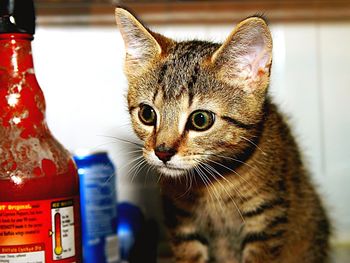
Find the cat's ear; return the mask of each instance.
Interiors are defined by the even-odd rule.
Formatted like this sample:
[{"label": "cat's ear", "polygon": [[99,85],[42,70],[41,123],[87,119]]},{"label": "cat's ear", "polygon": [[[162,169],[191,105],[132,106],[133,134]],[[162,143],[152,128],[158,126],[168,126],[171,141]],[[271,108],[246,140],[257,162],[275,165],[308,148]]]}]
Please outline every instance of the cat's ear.
[{"label": "cat's ear", "polygon": [[245,91],[252,92],[259,90],[265,92],[267,86],[269,81],[270,69],[272,61],[272,40],[270,31],[265,21],[259,17],[250,17],[239,23],[223,44],[213,55],[211,59],[212,63],[218,68],[219,76],[225,82],[232,85],[239,84],[244,86]]},{"label": "cat's ear", "polygon": [[163,51],[165,50],[161,47],[170,41],[166,38],[158,34],[153,33],[145,27],[130,13],[126,10],[122,8],[116,8],[115,13],[116,17],[116,21],[120,31],[125,44],[126,54],[126,62],[125,67],[127,72],[131,74],[137,74],[141,72],[148,67],[148,66],[154,59],[159,58]]}]

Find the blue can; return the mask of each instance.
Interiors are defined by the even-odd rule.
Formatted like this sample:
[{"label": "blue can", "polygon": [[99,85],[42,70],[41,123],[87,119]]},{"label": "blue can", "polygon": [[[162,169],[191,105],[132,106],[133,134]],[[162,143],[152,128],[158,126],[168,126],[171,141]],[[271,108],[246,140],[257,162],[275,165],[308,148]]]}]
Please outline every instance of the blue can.
[{"label": "blue can", "polygon": [[119,251],[117,235],[117,211],[116,206],[117,202],[116,193],[116,173],[113,165],[106,152],[98,152],[93,154],[75,155],[74,159],[77,165],[80,182],[81,214],[82,232],[83,258],[84,263],[111,263],[118,262],[119,258]]}]

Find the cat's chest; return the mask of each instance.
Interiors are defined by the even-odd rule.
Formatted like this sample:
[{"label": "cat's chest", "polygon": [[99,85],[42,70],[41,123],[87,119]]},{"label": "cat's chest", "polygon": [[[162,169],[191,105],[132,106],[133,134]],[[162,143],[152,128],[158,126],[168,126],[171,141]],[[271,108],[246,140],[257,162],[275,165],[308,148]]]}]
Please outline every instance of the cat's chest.
[{"label": "cat's chest", "polygon": [[235,205],[232,200],[225,203],[224,202],[209,198],[211,199],[205,199],[199,200],[198,204],[196,207],[194,215],[194,222],[197,227],[197,231],[208,239],[209,249],[212,255],[216,260],[218,262],[231,262],[229,263],[237,262],[240,257],[240,249],[241,239],[240,235],[243,226],[243,222],[240,216]]},{"label": "cat's chest", "polygon": [[[170,230],[176,235],[190,235],[194,233],[206,239],[208,243],[208,248],[213,258],[215,258],[216,262],[229,263],[237,262],[240,257],[240,244],[241,240],[240,235],[243,226],[243,222],[237,209],[238,206],[233,196],[227,197],[223,194],[219,195],[218,188],[215,193],[203,191],[192,192],[182,196],[182,198],[171,196],[164,199],[165,203],[165,216],[169,224],[173,223],[175,227]],[[169,190],[164,193],[169,193]]]},{"label": "cat's chest", "polygon": [[233,199],[229,198],[226,200],[219,197],[209,196],[203,196],[203,197],[198,199],[198,200],[194,206],[194,222],[200,227],[203,232],[216,233],[220,235],[224,233],[228,233],[239,232],[243,222],[239,212],[238,211],[238,206]]}]

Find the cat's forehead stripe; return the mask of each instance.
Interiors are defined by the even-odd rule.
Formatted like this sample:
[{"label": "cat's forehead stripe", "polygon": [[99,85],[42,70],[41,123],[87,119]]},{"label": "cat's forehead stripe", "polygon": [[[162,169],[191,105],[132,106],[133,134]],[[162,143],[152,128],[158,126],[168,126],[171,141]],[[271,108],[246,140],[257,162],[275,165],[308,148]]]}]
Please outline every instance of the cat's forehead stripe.
[{"label": "cat's forehead stripe", "polygon": [[190,80],[187,85],[188,91],[189,103],[188,101],[189,106],[191,106],[193,102],[194,93],[193,88],[193,87],[197,81],[197,78],[199,73],[200,67],[198,62],[197,62],[194,67],[194,71],[192,75]]},{"label": "cat's forehead stripe", "polygon": [[170,50],[168,55],[163,63],[160,67],[158,75],[158,82],[159,88],[163,90],[164,97],[167,101],[182,95],[185,91],[188,96],[190,106],[192,103],[193,97],[195,93],[194,87],[200,73],[200,64],[204,58],[213,53],[216,48],[215,44],[199,41],[193,42],[182,42],[178,43]]},{"label": "cat's forehead stripe", "polygon": [[164,77],[166,72],[168,68],[168,66],[166,62],[161,68],[159,73],[158,84],[162,84],[163,80],[164,82]]},{"label": "cat's forehead stripe", "polygon": [[155,104],[155,102],[159,93],[159,89],[155,89],[155,91],[153,95],[153,104]]}]

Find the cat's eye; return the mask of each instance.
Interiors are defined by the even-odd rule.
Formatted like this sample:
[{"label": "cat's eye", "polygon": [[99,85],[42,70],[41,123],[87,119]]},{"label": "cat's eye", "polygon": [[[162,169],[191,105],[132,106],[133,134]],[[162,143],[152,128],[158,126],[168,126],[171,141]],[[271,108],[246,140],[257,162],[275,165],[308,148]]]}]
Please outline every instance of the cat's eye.
[{"label": "cat's eye", "polygon": [[209,111],[199,110],[197,111],[196,111],[191,114],[187,123],[187,129],[193,130],[200,131],[208,130],[214,123],[215,117],[214,113],[213,113]]},{"label": "cat's eye", "polygon": [[146,125],[152,126],[150,125],[155,125],[156,121],[156,113],[154,109],[150,106],[146,104],[142,104],[141,106],[140,104],[139,117],[139,118],[143,124],[144,123]]}]

